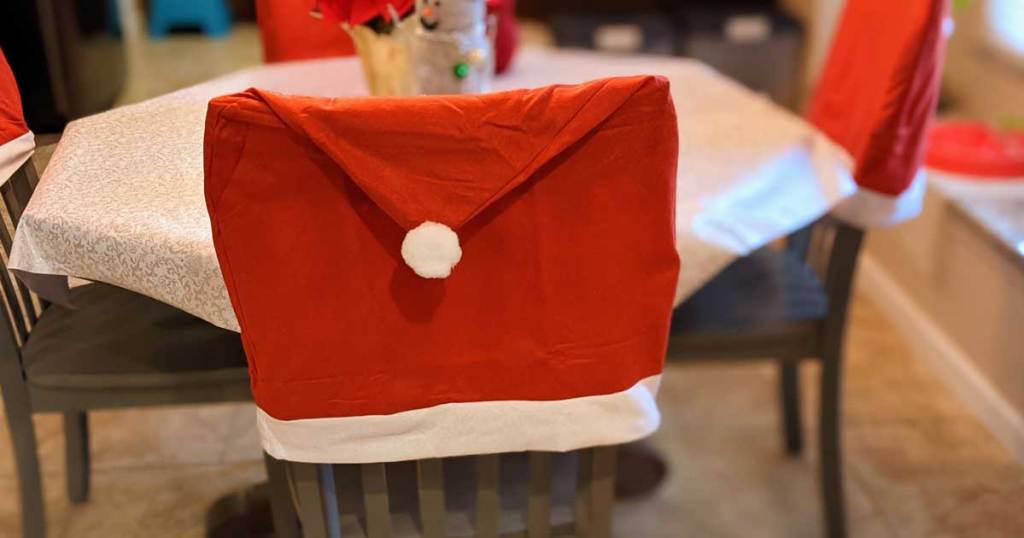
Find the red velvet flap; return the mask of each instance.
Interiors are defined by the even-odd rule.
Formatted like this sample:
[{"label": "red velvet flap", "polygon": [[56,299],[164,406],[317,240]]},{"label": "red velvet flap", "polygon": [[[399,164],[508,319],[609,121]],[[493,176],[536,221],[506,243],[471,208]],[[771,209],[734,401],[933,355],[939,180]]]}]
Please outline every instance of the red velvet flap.
[{"label": "red velvet flap", "polygon": [[[257,89],[212,100],[211,109],[235,106],[251,110],[269,110],[296,134],[309,140],[335,162],[388,215],[406,231],[425,221],[439,222],[456,230],[484,209],[530,177],[538,169],[601,125],[642,88],[668,84],[666,80],[654,77],[633,77],[602,80],[581,86],[557,86],[484,95],[419,98],[373,98],[333,100],[287,96]],[[665,92],[649,92],[650,96],[664,99]]]}]

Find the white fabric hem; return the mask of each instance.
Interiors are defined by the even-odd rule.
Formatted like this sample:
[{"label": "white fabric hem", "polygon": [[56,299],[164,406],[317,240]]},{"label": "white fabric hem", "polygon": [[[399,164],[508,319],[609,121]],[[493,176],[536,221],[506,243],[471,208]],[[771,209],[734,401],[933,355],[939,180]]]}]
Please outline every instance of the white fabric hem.
[{"label": "white fabric hem", "polygon": [[35,147],[34,134],[30,131],[18,137],[11,140],[4,144],[0,145],[0,185],[4,184],[33,154]]},{"label": "white fabric hem", "polygon": [[651,435],[660,425],[660,416],[655,399],[661,376],[657,375],[645,379],[625,391],[611,394],[552,401],[492,401],[444,404],[428,408],[386,415],[288,420],[278,420],[258,408],[257,422],[265,451],[277,459],[311,463],[371,463],[524,451],[568,451],[588,447],[627,443]]},{"label": "white fabric hem", "polygon": [[861,228],[890,227],[915,217],[921,212],[926,190],[927,174],[923,168],[918,173],[908,189],[898,196],[890,196],[861,187],[855,194],[844,200],[833,209],[832,214],[839,219],[847,223]]},{"label": "white fabric hem", "polygon": [[[805,145],[793,147],[775,154],[772,160],[750,170],[742,185],[709,201],[682,199],[681,204],[697,203],[701,205],[689,222],[685,220],[677,223],[677,238],[689,231],[703,242],[711,244],[740,256],[744,256],[764,246],[776,238],[784,236],[814,221],[833,207],[857,191],[857,185],[850,171],[854,162],[845,150],[822,135],[813,133]],[[684,209],[676,214],[685,217],[689,212]]]}]

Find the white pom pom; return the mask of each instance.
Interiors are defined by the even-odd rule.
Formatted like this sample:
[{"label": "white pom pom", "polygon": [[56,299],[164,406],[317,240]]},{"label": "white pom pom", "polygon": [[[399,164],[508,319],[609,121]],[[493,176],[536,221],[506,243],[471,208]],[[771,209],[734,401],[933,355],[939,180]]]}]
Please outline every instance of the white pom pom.
[{"label": "white pom pom", "polygon": [[447,278],[451,273],[454,266],[461,260],[462,252],[457,234],[447,226],[436,222],[426,221],[407,233],[402,243],[401,252],[403,259],[416,274],[424,278]]}]

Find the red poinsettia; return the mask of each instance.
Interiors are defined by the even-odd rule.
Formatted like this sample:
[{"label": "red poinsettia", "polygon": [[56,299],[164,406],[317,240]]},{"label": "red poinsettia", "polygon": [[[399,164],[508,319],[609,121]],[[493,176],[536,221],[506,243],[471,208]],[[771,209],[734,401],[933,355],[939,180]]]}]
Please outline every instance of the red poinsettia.
[{"label": "red poinsettia", "polygon": [[382,17],[386,21],[390,22],[392,18],[392,10],[389,5],[400,15],[406,14],[413,8],[414,0],[318,0],[317,5],[318,11],[328,20],[356,25],[364,24],[378,17]]}]

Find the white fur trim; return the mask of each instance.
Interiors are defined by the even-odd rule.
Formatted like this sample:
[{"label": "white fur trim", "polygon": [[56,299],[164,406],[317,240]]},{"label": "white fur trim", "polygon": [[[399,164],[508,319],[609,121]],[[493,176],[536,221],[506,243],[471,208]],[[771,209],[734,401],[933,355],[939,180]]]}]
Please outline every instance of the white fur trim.
[{"label": "white fur trim", "polygon": [[4,184],[18,169],[20,166],[30,158],[35,148],[34,137],[33,133],[30,131],[4,144],[0,145],[0,185]]},{"label": "white fur trim", "polygon": [[388,415],[290,420],[277,420],[261,410],[257,410],[257,421],[264,449],[275,458],[299,462],[322,463],[369,463],[522,451],[567,451],[587,447],[626,443],[648,436],[659,427],[660,416],[655,399],[661,376],[657,375],[645,379],[623,392],[551,401],[490,401],[446,404]]},{"label": "white fur trim", "polygon": [[898,196],[890,196],[863,188],[858,189],[856,193],[844,200],[833,209],[832,214],[846,223],[863,228],[882,227],[888,227],[913,218],[921,212],[926,189],[927,175],[923,168],[915,177],[909,188]]},{"label": "white fur trim", "polygon": [[461,260],[462,252],[457,234],[446,225],[430,221],[426,221],[407,233],[401,247],[401,254],[406,263],[419,276],[432,279],[447,278],[456,264]]}]

